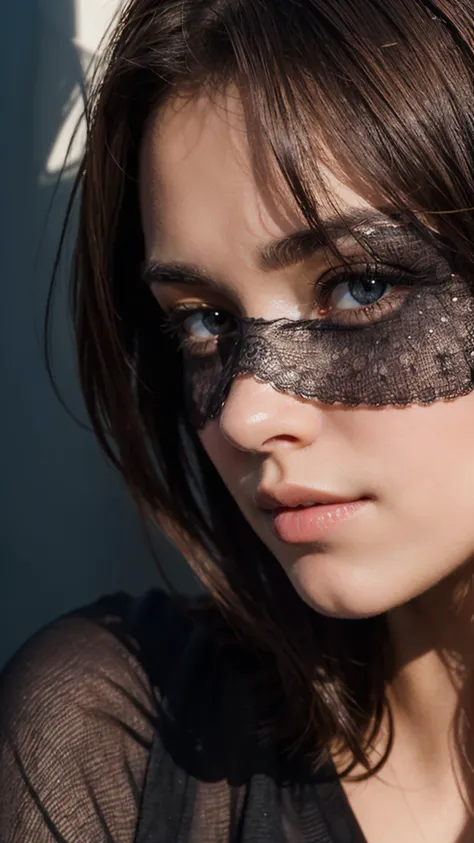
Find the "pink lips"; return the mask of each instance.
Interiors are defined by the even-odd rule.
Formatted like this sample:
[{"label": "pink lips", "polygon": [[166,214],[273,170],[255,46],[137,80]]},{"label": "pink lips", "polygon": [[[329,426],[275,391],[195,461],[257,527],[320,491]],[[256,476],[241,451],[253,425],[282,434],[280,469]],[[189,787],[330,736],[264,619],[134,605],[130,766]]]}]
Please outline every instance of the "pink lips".
[{"label": "pink lips", "polygon": [[360,489],[340,494],[323,489],[299,485],[287,481],[272,487],[260,485],[256,494],[255,503],[259,509],[268,511],[271,518],[274,531],[280,540],[287,543],[309,543],[321,541],[345,522],[359,514],[374,497]]},{"label": "pink lips", "polygon": [[320,541],[345,521],[354,517],[369,501],[368,497],[355,500],[342,501],[330,504],[321,503],[301,508],[291,507],[274,509],[273,514],[273,525],[278,538],[282,541],[288,543],[308,543]]}]

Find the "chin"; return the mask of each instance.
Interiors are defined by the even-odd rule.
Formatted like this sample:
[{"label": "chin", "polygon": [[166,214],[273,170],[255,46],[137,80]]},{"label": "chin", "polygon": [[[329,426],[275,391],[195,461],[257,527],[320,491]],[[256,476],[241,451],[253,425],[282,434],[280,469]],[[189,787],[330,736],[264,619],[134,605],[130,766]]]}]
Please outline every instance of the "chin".
[{"label": "chin", "polygon": [[385,613],[413,599],[423,588],[419,590],[399,582],[395,584],[389,577],[380,575],[380,570],[365,567],[338,565],[335,559],[326,557],[325,564],[321,564],[321,559],[317,560],[307,557],[292,564],[291,569],[286,571],[293,587],[304,602],[318,613],[328,617],[344,619],[360,619],[374,617]]},{"label": "chin", "polygon": [[355,620],[373,617],[383,614],[390,609],[395,607],[391,605],[384,607],[379,600],[374,600],[370,601],[365,598],[358,600],[354,599],[354,595],[348,596],[330,594],[332,595],[315,595],[293,584],[302,600],[312,609],[319,614],[327,617],[351,620]]}]

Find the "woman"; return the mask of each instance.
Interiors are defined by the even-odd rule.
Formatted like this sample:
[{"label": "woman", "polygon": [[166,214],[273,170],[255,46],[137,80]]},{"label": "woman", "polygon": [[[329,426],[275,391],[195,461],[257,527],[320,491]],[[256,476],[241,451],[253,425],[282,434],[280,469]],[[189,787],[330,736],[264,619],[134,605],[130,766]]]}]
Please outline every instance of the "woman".
[{"label": "woman", "polygon": [[158,521],[186,555],[208,594],[193,606],[155,591],[139,602],[120,594],[62,619],[36,635],[5,669],[2,690],[1,841],[207,841],[459,843],[473,839],[472,647],[474,528],[474,250],[474,9],[468,0],[259,0],[129,0],[112,41],[88,111],[88,142],[76,189],[81,205],[74,275],[74,302],[80,372],[87,406],[101,444],[124,476],[147,524]]}]

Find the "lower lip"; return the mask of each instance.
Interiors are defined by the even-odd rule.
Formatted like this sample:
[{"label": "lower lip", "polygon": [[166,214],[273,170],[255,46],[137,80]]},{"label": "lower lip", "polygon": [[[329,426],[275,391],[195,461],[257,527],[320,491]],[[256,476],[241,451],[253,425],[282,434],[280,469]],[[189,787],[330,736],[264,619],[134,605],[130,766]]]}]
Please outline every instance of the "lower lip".
[{"label": "lower lip", "polygon": [[287,543],[309,543],[319,541],[326,537],[330,532],[336,529],[343,523],[357,515],[365,506],[369,502],[367,498],[330,505],[316,505],[304,508],[279,510],[273,517],[273,524],[277,535],[280,540]]}]

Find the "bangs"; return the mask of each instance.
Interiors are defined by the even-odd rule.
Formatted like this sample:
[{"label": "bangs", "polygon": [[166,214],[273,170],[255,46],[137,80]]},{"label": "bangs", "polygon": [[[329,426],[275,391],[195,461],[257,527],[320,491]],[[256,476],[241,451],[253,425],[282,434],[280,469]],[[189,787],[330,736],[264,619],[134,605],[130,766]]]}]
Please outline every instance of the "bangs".
[{"label": "bangs", "polygon": [[243,14],[240,3],[225,6],[215,14],[200,69],[212,68],[211,77],[216,82],[217,56],[226,40],[236,63],[234,67],[220,65],[216,83],[227,83],[234,73],[246,113],[250,144],[258,177],[265,189],[283,195],[277,184],[283,177],[284,194],[290,193],[307,224],[323,231],[328,208],[343,221],[344,215],[327,186],[325,167],[370,203],[397,212],[420,229],[437,231],[468,259],[472,259],[474,187],[473,148],[474,61],[471,48],[474,31],[472,13],[460,14],[461,3],[449,1],[450,19],[444,4],[398,0],[390,3],[368,0],[362,4],[350,1],[316,0],[305,3],[280,2],[273,3],[271,16],[263,3],[248,4]]}]

